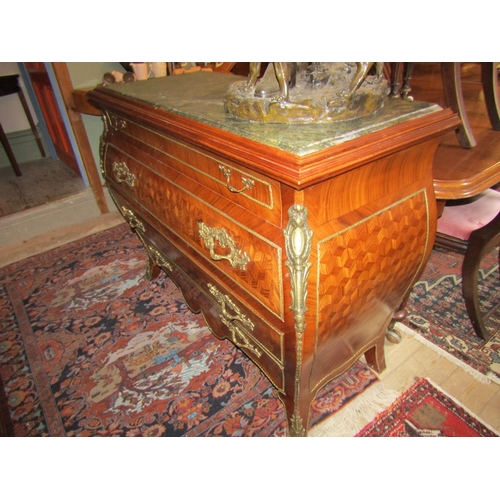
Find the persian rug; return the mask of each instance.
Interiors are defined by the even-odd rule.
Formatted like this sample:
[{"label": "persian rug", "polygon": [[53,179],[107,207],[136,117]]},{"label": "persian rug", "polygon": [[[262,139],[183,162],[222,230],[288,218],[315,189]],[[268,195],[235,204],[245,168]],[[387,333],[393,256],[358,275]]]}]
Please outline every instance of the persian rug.
[{"label": "persian rug", "polygon": [[[219,340],[210,332],[201,315],[190,312],[172,281],[163,273],[153,282],[145,278],[146,254],[137,236],[124,224],[46,253],[0,269],[0,371],[16,436],[286,436],[287,430],[284,410],[277,391],[246,356],[229,342]],[[323,388],[311,407],[310,429],[321,424],[339,410],[382,384],[374,373],[359,360],[350,370]]]},{"label": "persian rug", "polygon": [[360,437],[498,437],[497,433],[460,404],[453,398],[446,394],[429,380],[422,378],[406,391],[387,409],[382,412],[355,436]]},{"label": "persian rug", "polygon": [[434,250],[419,281],[414,286],[407,305],[407,317],[402,324],[409,328],[407,332],[418,338],[459,364],[479,380],[500,382],[500,283],[498,249],[494,249],[483,258],[479,274],[479,298],[486,328],[494,334],[487,342],[476,336],[466,310],[461,287],[461,268],[464,257],[458,253]]}]

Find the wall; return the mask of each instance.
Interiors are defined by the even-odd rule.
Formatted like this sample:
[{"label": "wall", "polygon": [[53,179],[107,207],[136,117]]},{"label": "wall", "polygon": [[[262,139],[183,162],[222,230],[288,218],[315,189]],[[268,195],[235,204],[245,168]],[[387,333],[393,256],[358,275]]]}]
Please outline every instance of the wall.
[{"label": "wall", "polygon": [[[29,123],[26,117],[17,93],[11,95],[0,97],[0,122],[6,134],[26,130],[30,128]],[[0,75],[20,74],[19,67],[17,62],[0,62]],[[31,113],[35,123],[39,123],[37,119],[23,81],[20,76],[19,82],[31,110]]]},{"label": "wall", "polygon": [[[6,134],[11,148],[19,164],[41,158],[41,154],[39,150],[19,98],[17,94],[8,95],[0,97],[0,122],[4,131]],[[20,74],[19,65],[15,62],[0,62],[0,75],[5,75]],[[24,82],[21,75],[18,80],[31,112],[31,115],[35,123],[38,124],[38,119],[36,115]],[[0,168],[11,168],[11,164],[4,149],[0,144]]]},{"label": "wall", "polygon": [[[67,62],[68,71],[74,88],[93,88],[101,83],[104,74],[115,70],[124,72],[123,68],[119,63],[111,62]],[[82,115],[83,120],[96,165],[99,166],[100,162],[99,157],[99,140],[103,130],[103,123],[101,117],[88,115]]]},{"label": "wall", "polygon": [[[0,98],[0,122],[6,134],[8,134],[9,142],[19,163],[37,159],[41,157],[21,104],[17,95],[11,95]],[[68,62],[67,65],[71,80],[74,88],[93,88],[101,83],[104,73],[116,70],[124,72],[123,66],[116,62]],[[83,122],[87,133],[96,165],[99,165],[99,140],[103,130],[102,118],[96,116],[82,115]],[[0,75],[19,74],[19,66],[17,62],[0,62]],[[19,81],[32,112],[34,122],[38,122],[23,81],[20,76]],[[10,167],[10,163],[2,147],[0,153],[0,167]]]}]

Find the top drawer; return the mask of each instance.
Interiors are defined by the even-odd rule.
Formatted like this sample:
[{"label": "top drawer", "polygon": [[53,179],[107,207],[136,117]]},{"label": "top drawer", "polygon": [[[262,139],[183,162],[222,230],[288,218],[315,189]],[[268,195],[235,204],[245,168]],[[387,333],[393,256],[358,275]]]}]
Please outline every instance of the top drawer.
[{"label": "top drawer", "polygon": [[118,149],[127,151],[127,145],[132,145],[160,162],[150,163],[150,168],[161,174],[162,163],[189,177],[235,203],[258,214],[262,218],[276,225],[281,225],[281,200],[279,183],[251,171],[242,165],[231,163],[212,154],[208,154],[199,149],[171,138],[161,133],[115,115],[108,115],[109,130],[107,141]]}]

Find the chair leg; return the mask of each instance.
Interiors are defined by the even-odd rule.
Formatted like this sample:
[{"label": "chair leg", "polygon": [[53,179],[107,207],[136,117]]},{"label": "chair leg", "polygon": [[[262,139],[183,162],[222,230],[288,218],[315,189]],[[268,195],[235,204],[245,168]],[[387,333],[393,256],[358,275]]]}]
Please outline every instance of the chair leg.
[{"label": "chair leg", "polygon": [[462,123],[456,130],[457,137],[459,142],[462,147],[467,148],[475,147],[477,143],[473,134],[466,112],[463,96],[461,76],[461,63],[457,62],[451,62],[447,63],[441,63],[443,85],[446,103],[452,110],[460,116]]},{"label": "chair leg", "polygon": [[481,62],[482,83],[487,110],[492,127],[495,130],[500,130],[500,94],[498,88],[498,76],[497,63]]},{"label": "chair leg", "polygon": [[466,308],[476,334],[482,339],[487,340],[490,336],[485,328],[480,309],[478,293],[478,273],[482,257],[489,251],[500,244],[500,213],[492,221],[483,227],[472,232],[469,241],[462,268],[462,287]]},{"label": "chair leg", "polygon": [[5,133],[4,132],[3,128],[0,123],[0,141],[5,149],[7,155],[15,172],[16,176],[21,177],[22,173],[16,160]]},{"label": "chair leg", "polygon": [[23,92],[21,88],[19,88],[18,95],[33,133],[39,149],[43,157],[47,157],[46,156],[42,143],[39,133],[34,122],[31,114],[25,97]]}]

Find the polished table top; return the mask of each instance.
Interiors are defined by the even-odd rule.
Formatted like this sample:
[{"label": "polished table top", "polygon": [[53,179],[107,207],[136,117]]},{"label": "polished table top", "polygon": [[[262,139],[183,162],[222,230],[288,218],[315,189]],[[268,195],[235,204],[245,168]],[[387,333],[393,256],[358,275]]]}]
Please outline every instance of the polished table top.
[{"label": "polished table top", "polygon": [[[435,156],[433,171],[434,183],[436,198],[442,200],[467,198],[478,194],[500,182],[500,131],[493,130],[487,114],[482,87],[479,63],[462,63],[462,81],[463,95],[469,121],[474,133],[477,143],[475,147],[468,149],[461,147],[454,132],[448,132],[443,138]],[[435,102],[445,107],[440,63],[415,63],[411,84],[411,94],[415,99],[428,100]]]}]

